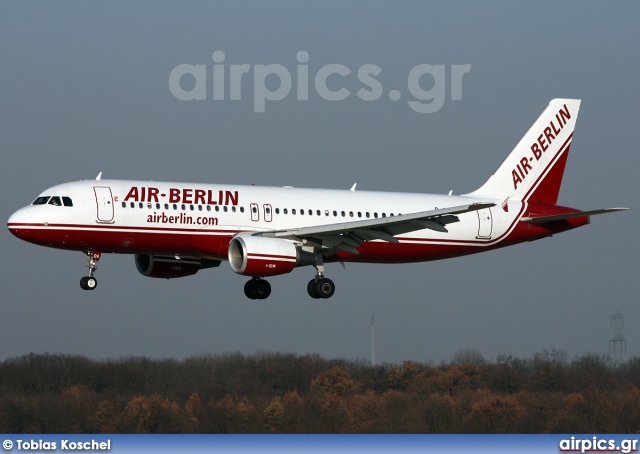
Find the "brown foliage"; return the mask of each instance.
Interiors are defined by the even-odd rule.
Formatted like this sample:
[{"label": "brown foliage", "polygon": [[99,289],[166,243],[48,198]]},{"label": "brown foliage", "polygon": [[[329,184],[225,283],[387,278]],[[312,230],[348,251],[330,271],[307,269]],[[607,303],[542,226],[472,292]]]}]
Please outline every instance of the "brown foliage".
[{"label": "brown foliage", "polygon": [[[461,352],[452,363],[435,367],[410,361],[373,368],[364,363],[325,359],[312,355],[273,354],[262,352],[250,357],[237,354],[195,357],[184,361],[129,358],[116,361],[93,362],[81,357],[46,355],[29,355],[0,363],[0,431],[6,433],[380,433],[633,433],[640,431],[639,360],[632,360],[615,368],[605,357],[590,354],[568,362],[565,352],[553,350],[540,352],[528,361],[500,356],[495,364],[481,362],[479,352]],[[460,362],[473,353],[475,364]]]}]

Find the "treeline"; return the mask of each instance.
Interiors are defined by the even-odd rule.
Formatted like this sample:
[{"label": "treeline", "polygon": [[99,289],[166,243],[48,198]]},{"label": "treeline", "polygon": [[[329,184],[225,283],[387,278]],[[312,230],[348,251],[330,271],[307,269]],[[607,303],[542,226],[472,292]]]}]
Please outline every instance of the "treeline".
[{"label": "treeline", "polygon": [[640,426],[640,358],[635,358],[614,366],[608,357],[588,354],[569,361],[565,352],[553,350],[539,353],[526,360],[501,355],[494,364],[487,362],[476,352],[460,352],[452,362],[435,365],[406,361],[400,365],[385,364],[373,367],[362,361],[328,360],[316,355],[299,355],[262,352],[254,355],[230,354],[194,357],[181,361],[130,357],[118,360],[96,361],[80,356],[32,354],[0,362],[0,433],[639,433]]}]

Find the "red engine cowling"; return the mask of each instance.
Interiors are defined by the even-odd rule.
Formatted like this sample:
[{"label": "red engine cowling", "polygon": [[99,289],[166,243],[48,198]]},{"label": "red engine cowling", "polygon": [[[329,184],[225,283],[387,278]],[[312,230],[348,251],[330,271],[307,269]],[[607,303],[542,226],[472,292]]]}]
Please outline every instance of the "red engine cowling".
[{"label": "red engine cowling", "polygon": [[190,257],[182,257],[179,259],[173,256],[164,256],[142,255],[136,254],[135,259],[136,269],[144,276],[156,278],[166,278],[166,279],[183,277],[196,274],[199,269],[219,266],[220,262],[216,261]]},{"label": "red engine cowling", "polygon": [[255,236],[241,236],[233,238],[230,242],[228,252],[229,261],[233,271],[241,275],[263,277],[283,274],[291,272],[299,263],[296,247],[292,242],[279,239]]}]

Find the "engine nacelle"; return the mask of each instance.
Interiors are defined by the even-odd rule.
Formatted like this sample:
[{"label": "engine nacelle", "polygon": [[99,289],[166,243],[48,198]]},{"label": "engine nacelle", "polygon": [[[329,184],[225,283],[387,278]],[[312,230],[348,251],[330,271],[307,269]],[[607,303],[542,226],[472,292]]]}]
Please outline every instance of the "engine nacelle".
[{"label": "engine nacelle", "polygon": [[199,270],[205,268],[216,267],[220,265],[220,261],[211,260],[189,257],[182,257],[179,259],[173,256],[162,256],[144,255],[136,254],[135,259],[136,269],[144,276],[156,278],[166,278],[166,279],[183,277],[196,274]]},{"label": "engine nacelle", "polygon": [[232,239],[229,244],[228,257],[232,270],[240,275],[263,277],[283,274],[291,272],[294,267],[315,263],[315,255],[299,251],[292,242],[280,239],[256,236],[240,236]]}]

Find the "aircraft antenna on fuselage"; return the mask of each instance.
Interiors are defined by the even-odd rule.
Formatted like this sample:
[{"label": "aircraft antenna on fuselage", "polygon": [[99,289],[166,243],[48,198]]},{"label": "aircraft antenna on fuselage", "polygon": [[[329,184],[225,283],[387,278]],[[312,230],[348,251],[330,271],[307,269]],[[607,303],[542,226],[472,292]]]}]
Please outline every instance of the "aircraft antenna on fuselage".
[{"label": "aircraft antenna on fuselage", "polygon": [[102,172],[100,172],[96,178],[97,181],[100,181],[101,180]]}]

